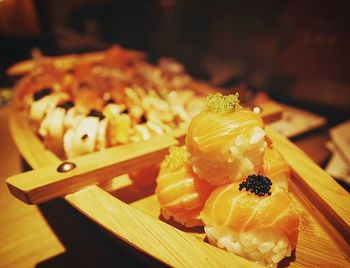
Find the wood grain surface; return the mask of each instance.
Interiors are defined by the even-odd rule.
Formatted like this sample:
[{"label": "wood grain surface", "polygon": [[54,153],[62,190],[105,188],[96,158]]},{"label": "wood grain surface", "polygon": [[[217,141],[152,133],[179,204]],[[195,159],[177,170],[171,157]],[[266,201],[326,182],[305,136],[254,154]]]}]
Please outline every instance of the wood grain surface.
[{"label": "wood grain surface", "polygon": [[[141,251],[151,255],[162,262],[171,265],[183,267],[208,265],[222,267],[226,265],[241,267],[252,267],[252,263],[209,245],[203,239],[203,233],[197,231],[182,229],[170,222],[163,222],[159,217],[159,208],[153,195],[143,196],[141,189],[134,201],[130,196],[130,187],[134,186],[129,184],[127,179],[118,179],[116,184],[104,182],[104,187],[113,193],[111,194],[97,186],[92,186],[66,196],[65,199],[85,215],[116,236]],[[337,187],[333,187],[332,179],[319,168],[304,154],[290,142],[272,131],[268,130],[268,134],[273,140],[276,147],[285,156],[295,173],[293,178],[296,182],[292,184],[293,193],[299,201],[300,209],[303,213],[303,222],[295,255],[291,258],[285,260],[282,266],[301,267],[349,267],[349,247],[347,238],[349,213],[347,204],[349,196]],[[304,185],[307,191],[315,189],[320,192],[314,193],[314,198],[309,198],[308,193],[304,193]],[[321,181],[323,186],[317,186],[316,176]],[[335,217],[331,219],[327,217],[327,213]],[[320,198],[323,200],[321,206],[318,202]],[[323,195],[327,194],[328,198],[323,199]],[[122,202],[123,198],[129,205]],[[324,209],[329,210],[325,215]]]},{"label": "wood grain surface", "polygon": [[337,227],[341,233],[346,236],[347,240],[350,241],[350,194],[343,188],[329,175],[315,163],[300,149],[286,138],[267,127],[267,135],[273,140],[276,147],[283,155],[288,163],[292,168],[295,174],[295,178],[299,178],[297,181],[299,186],[312,201],[318,205],[320,210],[330,216],[327,221],[331,221]]},{"label": "wood grain surface", "polygon": [[21,172],[21,160],[20,155],[12,139],[11,134],[8,128],[8,118],[12,111],[8,107],[0,109],[0,146],[1,150],[0,159],[2,166],[0,170],[0,177],[1,181],[0,186],[0,215],[0,237],[1,241],[0,246],[0,267],[34,267],[40,262],[58,255],[64,253],[65,249],[50,227],[46,223],[45,219],[37,206],[29,206],[15,198],[9,193],[7,186],[5,182],[5,178],[15,174]]},{"label": "wood grain surface", "polygon": [[88,185],[92,185],[135,170],[136,167],[141,168],[146,167],[152,164],[161,162],[164,158],[168,151],[168,148],[178,144],[177,140],[171,135],[164,135],[155,137],[147,141],[142,141],[138,143],[132,143],[121,146],[114,147],[78,157],[69,159],[69,163],[74,163],[75,167],[71,170],[63,173],[58,171],[58,165],[56,159],[53,164],[49,165],[10,177],[6,180],[11,193],[24,202],[31,204],[39,204],[78,190]]},{"label": "wood grain surface", "polygon": [[[38,204],[64,195],[80,189],[85,186],[97,183],[128,172],[136,167],[148,166],[150,161],[159,162],[163,159],[168,147],[177,143],[174,138],[178,139],[180,142],[184,140],[186,129],[184,128],[175,129],[172,133],[154,138],[137,144],[133,143],[110,148],[68,160],[76,164],[76,168],[69,172],[63,173],[56,172],[58,165],[62,162],[50,151],[46,149],[44,145],[33,132],[28,122],[26,115],[21,111],[14,108],[13,113],[10,118],[10,126],[13,137],[22,155],[32,167],[45,166],[39,170],[34,170],[26,173],[13,176],[8,179],[7,183],[11,193],[21,200],[29,204]],[[281,115],[281,110],[280,105],[269,99],[265,94],[260,94],[257,98],[257,102],[262,109],[262,116],[265,122],[270,122],[278,119]],[[211,91],[206,84],[196,82],[196,89],[200,88],[207,93]]]},{"label": "wood grain surface", "polygon": [[244,259],[204,243],[199,239],[173,227],[138,210],[130,207],[126,204],[106,192],[97,186],[91,186],[78,192],[66,196],[65,198],[80,211],[119,238],[125,241],[145,253],[150,254],[166,264],[177,267],[261,267]]}]

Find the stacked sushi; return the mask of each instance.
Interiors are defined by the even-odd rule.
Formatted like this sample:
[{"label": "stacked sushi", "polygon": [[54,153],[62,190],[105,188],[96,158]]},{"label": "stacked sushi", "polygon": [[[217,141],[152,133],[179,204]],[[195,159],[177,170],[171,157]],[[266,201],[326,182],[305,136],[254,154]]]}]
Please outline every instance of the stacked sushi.
[{"label": "stacked sushi", "polygon": [[162,163],[160,168],[160,172],[157,178],[157,183],[156,192],[159,203],[162,209],[162,214],[165,219],[169,219],[171,218],[187,227],[191,227],[201,225],[200,213],[208,196],[212,190],[212,186],[204,180],[201,180],[193,171],[188,163],[188,153],[185,146],[180,147],[171,147],[169,154]]},{"label": "stacked sushi", "polygon": [[208,109],[196,115],[190,123],[188,129],[185,146],[172,148],[161,166],[157,182],[156,192],[163,217],[167,219],[171,218],[176,221],[186,226],[203,226],[209,242],[216,246],[263,265],[274,267],[285,257],[291,256],[292,250],[296,247],[299,225],[299,215],[293,199],[288,191],[288,184],[290,176],[290,168],[280,153],[274,149],[272,141],[266,136],[262,119],[253,112],[242,110],[237,95],[223,96],[219,93],[209,95],[207,99]]}]

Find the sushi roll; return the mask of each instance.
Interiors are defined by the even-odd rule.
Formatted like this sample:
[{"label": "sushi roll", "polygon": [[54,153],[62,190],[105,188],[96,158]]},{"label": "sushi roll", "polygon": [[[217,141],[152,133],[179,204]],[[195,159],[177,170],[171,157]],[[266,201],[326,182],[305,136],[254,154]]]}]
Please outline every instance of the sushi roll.
[{"label": "sushi roll", "polygon": [[156,195],[161,208],[161,213],[166,220],[172,218],[177,222],[188,227],[198,226],[203,225],[199,217],[199,214],[203,207],[206,200],[212,189],[212,187],[205,181],[198,178],[192,171],[187,162],[188,154],[185,147],[172,147],[166,158],[161,165],[159,175],[157,178]]},{"label": "sushi roll", "polygon": [[[64,157],[63,138],[65,133],[67,129],[66,120],[66,116],[69,110],[74,107],[74,103],[71,101],[67,101],[62,103],[52,110],[48,112],[41,123],[39,130],[39,134],[42,138],[47,148],[54,152],[58,156],[62,158]],[[69,113],[70,115],[73,113]]]},{"label": "sushi roll", "polygon": [[106,135],[107,131],[108,119],[106,118],[102,118],[99,122],[97,130],[96,139],[96,145],[95,150],[102,150],[106,148],[107,148],[107,140]]},{"label": "sushi roll", "polygon": [[109,103],[111,104],[107,104],[103,110],[103,115],[108,119],[106,128],[107,142],[107,147],[114,146],[120,144],[124,144],[129,142],[129,135],[131,131],[131,119],[126,109],[125,105],[121,104]]},{"label": "sushi roll", "polygon": [[264,125],[262,118],[258,115],[250,111],[244,111],[239,104],[238,95],[223,96],[219,93],[215,94],[210,94],[207,99],[207,103],[208,109],[201,112],[193,118],[188,128],[186,140],[186,145],[190,155],[190,160],[194,172],[201,178],[205,178],[211,185],[221,185],[232,182],[242,180],[250,174],[257,173],[262,168],[264,152],[266,147]]},{"label": "sushi roll", "polygon": [[124,144],[129,142],[129,137],[131,130],[131,120],[128,114],[121,114],[114,117],[108,119],[107,130],[107,138],[108,146],[112,146],[120,144]]},{"label": "sushi roll", "polygon": [[[106,122],[102,119],[106,118],[101,113],[95,110],[91,110],[88,115],[83,117],[75,123],[75,127],[70,129],[65,133],[64,138],[64,148],[67,158],[71,158],[93,152],[97,150],[98,146],[105,144],[105,140],[103,143],[101,140],[106,138]],[[101,131],[102,133],[102,138],[101,137]]]},{"label": "sushi roll", "polygon": [[133,127],[132,132],[130,139],[135,142],[138,142],[144,140],[149,140],[151,137],[151,132],[147,126],[146,124],[138,124]]},{"label": "sushi roll", "polygon": [[46,114],[50,113],[54,109],[61,103],[70,99],[67,93],[61,92],[54,92],[48,88],[37,92],[30,98],[28,102],[29,106],[29,118],[31,122],[35,129],[38,129],[40,125]]},{"label": "sushi roll", "polygon": [[261,175],[251,175],[244,181],[240,183],[237,182],[218,187],[211,194],[207,200],[203,209],[200,215],[205,225],[205,231],[210,243],[231,252],[261,264],[274,267],[286,256],[291,256],[291,252],[296,246],[298,234],[299,222],[299,214],[295,208],[294,201],[286,190],[280,187],[275,187],[268,178]]},{"label": "sushi roll", "polygon": [[268,146],[265,151],[264,158],[263,168],[261,173],[265,176],[271,179],[275,185],[283,188],[287,190],[288,190],[288,185],[291,174],[291,170],[290,167],[284,158],[278,150],[272,147]]}]

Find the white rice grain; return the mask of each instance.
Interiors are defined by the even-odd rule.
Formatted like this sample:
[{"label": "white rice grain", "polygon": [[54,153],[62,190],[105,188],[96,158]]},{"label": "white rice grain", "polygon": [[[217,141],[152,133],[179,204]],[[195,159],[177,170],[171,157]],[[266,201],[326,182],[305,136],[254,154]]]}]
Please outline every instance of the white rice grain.
[{"label": "white rice grain", "polygon": [[226,227],[219,227],[205,226],[205,231],[211,244],[215,245],[228,251],[251,260],[263,265],[266,265],[272,267],[276,267],[278,263],[285,257],[291,255],[291,247],[287,237],[283,231],[270,228],[240,233],[240,234],[232,232]]}]

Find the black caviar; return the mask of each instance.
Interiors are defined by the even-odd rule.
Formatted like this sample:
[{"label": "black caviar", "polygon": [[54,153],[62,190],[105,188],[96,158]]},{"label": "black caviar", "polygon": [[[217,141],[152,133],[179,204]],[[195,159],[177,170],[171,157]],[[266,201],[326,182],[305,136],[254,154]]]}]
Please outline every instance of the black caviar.
[{"label": "black caviar", "polygon": [[266,194],[271,195],[271,194],[270,190],[272,185],[272,181],[269,178],[259,174],[259,175],[254,174],[247,176],[247,179],[239,184],[239,189],[241,192],[243,188],[246,188],[246,191],[249,191],[259,196],[263,196]]},{"label": "black caviar", "polygon": [[39,91],[34,93],[33,96],[33,100],[36,101],[41,99],[46,96],[51,94],[52,93],[52,89],[48,88],[45,88]]},{"label": "black caviar", "polygon": [[94,109],[90,110],[90,111],[87,116],[97,117],[100,119],[98,120],[103,120],[105,117],[101,112]]},{"label": "black caviar", "polygon": [[68,101],[63,103],[57,106],[64,109],[67,111],[72,108],[73,108],[75,104],[74,103],[73,101]]}]

